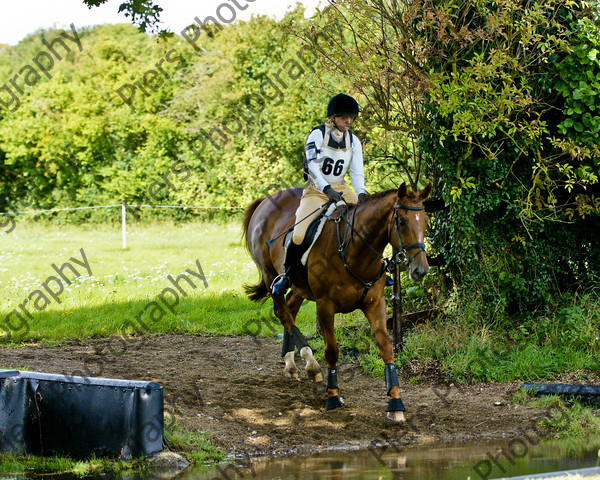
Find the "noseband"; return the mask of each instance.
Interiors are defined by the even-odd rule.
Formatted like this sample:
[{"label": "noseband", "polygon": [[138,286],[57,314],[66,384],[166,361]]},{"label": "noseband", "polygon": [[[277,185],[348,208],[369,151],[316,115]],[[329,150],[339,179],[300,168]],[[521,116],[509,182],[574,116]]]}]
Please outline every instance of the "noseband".
[{"label": "noseband", "polygon": [[[424,210],[425,206],[416,207],[399,204],[397,199],[394,208],[394,212],[393,216],[394,228],[400,247],[397,260],[401,265],[405,265],[408,267],[411,263],[421,252],[425,252],[425,243],[416,243],[407,245],[403,245],[399,230],[399,222],[398,209],[402,209],[412,211],[417,211]],[[413,249],[419,249],[414,255],[407,257],[407,251]]]}]

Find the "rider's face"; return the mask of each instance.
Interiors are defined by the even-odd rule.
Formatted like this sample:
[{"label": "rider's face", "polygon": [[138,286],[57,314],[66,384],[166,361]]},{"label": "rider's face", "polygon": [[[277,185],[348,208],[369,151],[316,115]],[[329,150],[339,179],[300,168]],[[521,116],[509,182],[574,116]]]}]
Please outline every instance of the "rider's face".
[{"label": "rider's face", "polygon": [[336,126],[341,132],[345,132],[348,131],[353,122],[355,117],[351,116],[337,116],[333,118]]}]

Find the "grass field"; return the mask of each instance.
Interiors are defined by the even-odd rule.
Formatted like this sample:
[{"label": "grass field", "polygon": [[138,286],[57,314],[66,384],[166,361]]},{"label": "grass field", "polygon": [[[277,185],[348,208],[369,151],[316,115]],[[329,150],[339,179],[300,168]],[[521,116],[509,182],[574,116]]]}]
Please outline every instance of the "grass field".
[{"label": "grass field", "polygon": [[[174,224],[129,225],[127,249],[122,248],[120,226],[85,225],[81,226],[55,226],[20,223],[13,233],[0,235],[0,344],[13,345],[35,342],[57,343],[65,339],[138,333],[161,333],[174,332],[210,335],[243,335],[274,336],[283,329],[272,313],[272,301],[258,304],[246,299],[242,285],[258,281],[258,272],[241,239],[240,219],[226,222]],[[600,304],[596,295],[588,294],[575,297],[553,311],[543,312],[536,318],[489,321],[478,313],[476,298],[472,308],[453,308],[452,292],[445,298],[436,298],[438,276],[433,272],[419,285],[403,280],[404,311],[411,312],[426,307],[430,301],[444,312],[440,317],[408,331],[404,338],[404,350],[395,354],[399,365],[415,360],[425,364],[437,361],[444,373],[453,379],[483,381],[542,380],[566,373],[583,378],[600,371]],[[383,377],[383,364],[368,325],[361,311],[337,316],[336,329],[341,355],[356,358],[367,371]],[[315,331],[315,305],[306,301],[297,317],[298,326],[307,336]],[[310,341],[318,358],[322,358],[323,340],[316,338]],[[192,283],[182,278],[174,283],[184,273]],[[62,266],[66,262],[77,271]]]},{"label": "grass field", "polygon": [[[130,225],[128,229],[127,249],[122,249],[120,228],[95,225],[52,227],[22,224],[11,234],[0,237],[0,342],[14,344],[33,341],[56,342],[66,338],[130,334],[137,330],[152,332],[181,332],[207,334],[245,334],[274,335],[274,329],[259,320],[269,318],[272,310],[270,303],[256,304],[245,297],[242,285],[258,281],[257,270],[241,240],[241,221],[231,221],[226,223]],[[306,304],[300,312],[298,322],[310,331],[314,331],[314,305]],[[177,288],[168,278],[175,279],[187,270],[196,274],[185,273],[194,285],[181,278]],[[62,268],[66,281],[53,266],[61,269],[66,261],[76,269]],[[57,280],[62,283],[64,290],[61,294]]]}]

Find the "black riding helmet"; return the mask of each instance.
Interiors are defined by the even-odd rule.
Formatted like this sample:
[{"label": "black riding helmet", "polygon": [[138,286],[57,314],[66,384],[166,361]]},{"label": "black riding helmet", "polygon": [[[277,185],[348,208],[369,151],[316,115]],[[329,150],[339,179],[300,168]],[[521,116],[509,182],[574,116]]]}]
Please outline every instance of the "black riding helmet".
[{"label": "black riding helmet", "polygon": [[352,97],[348,95],[340,93],[330,99],[327,109],[327,117],[336,116],[351,116],[356,117],[359,113],[359,105],[357,101]]}]

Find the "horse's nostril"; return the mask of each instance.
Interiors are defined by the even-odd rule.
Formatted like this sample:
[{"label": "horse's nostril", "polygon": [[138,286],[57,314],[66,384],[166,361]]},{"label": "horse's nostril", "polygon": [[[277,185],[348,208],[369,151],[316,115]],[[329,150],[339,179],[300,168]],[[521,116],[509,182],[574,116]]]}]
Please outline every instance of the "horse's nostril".
[{"label": "horse's nostril", "polygon": [[426,276],[429,271],[429,267],[424,267],[420,265],[415,265],[415,267],[409,271],[409,276],[412,281],[420,281]]}]

